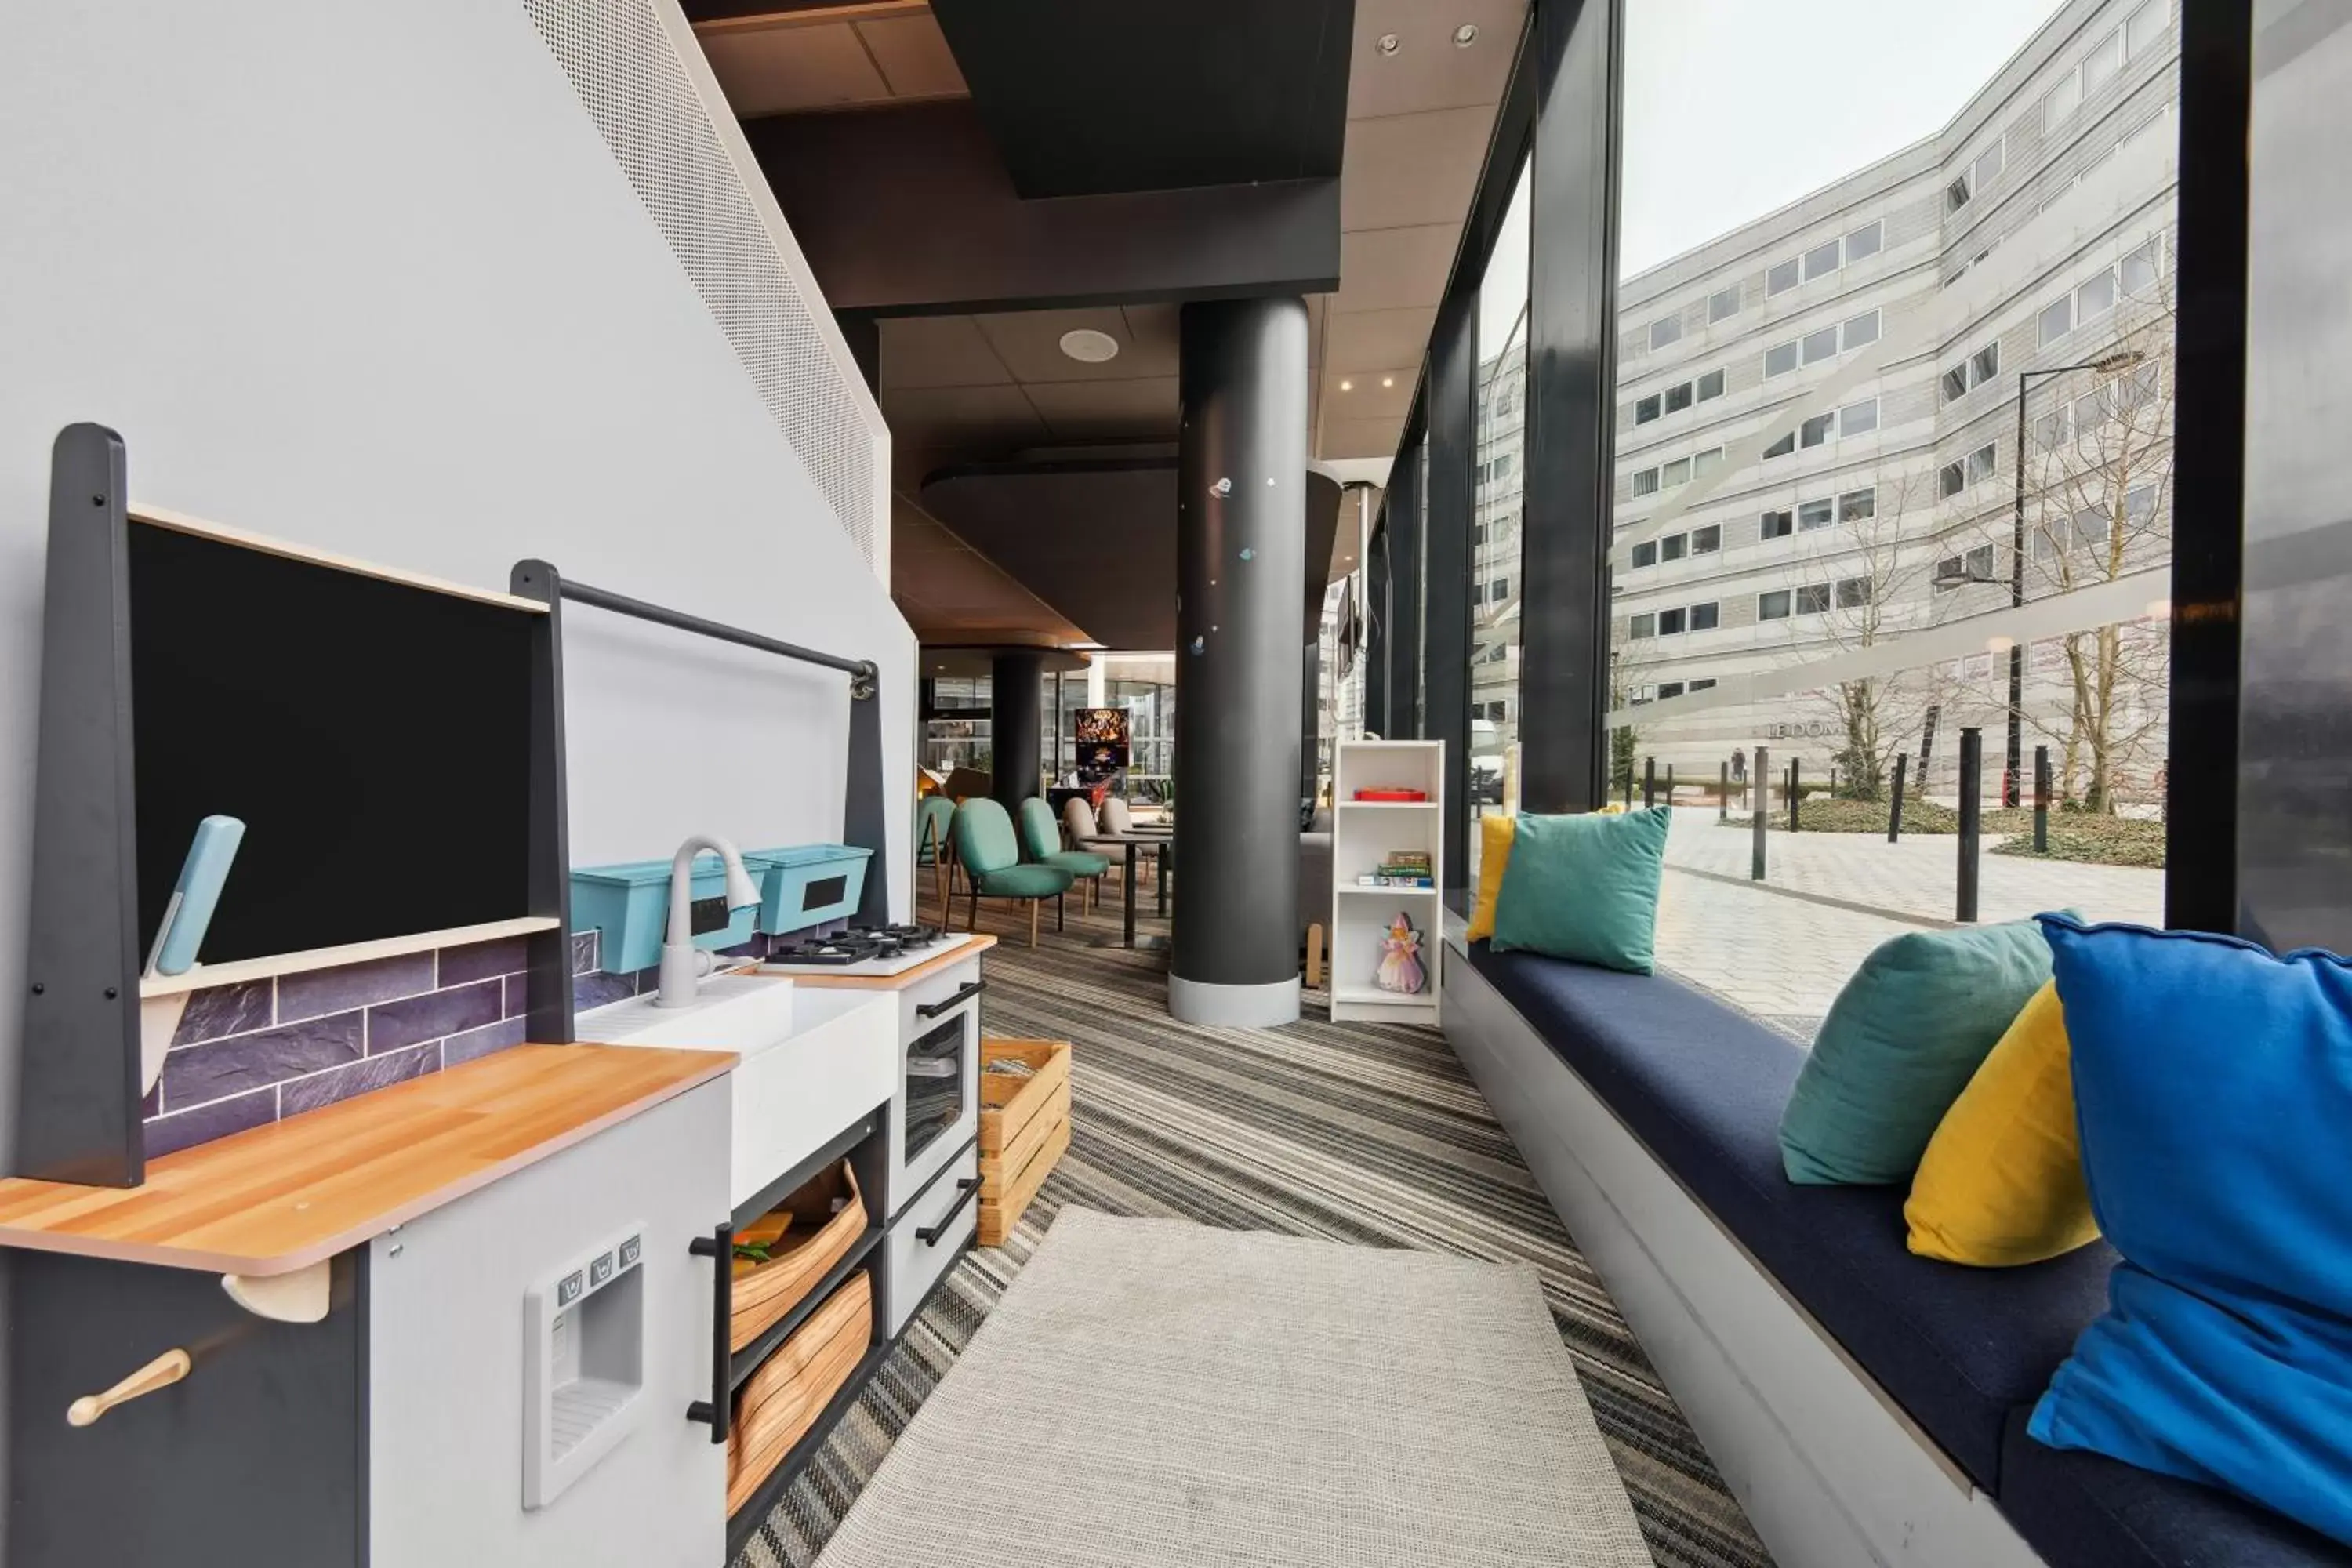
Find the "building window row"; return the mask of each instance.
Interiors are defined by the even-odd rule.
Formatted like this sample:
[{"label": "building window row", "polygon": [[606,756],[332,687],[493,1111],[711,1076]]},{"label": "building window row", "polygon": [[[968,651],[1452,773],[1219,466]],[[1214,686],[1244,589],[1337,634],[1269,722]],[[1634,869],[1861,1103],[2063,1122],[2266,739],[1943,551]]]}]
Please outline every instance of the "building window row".
[{"label": "building window row", "polygon": [[1997,136],[1990,145],[1979,154],[1970,166],[1957,176],[1946,188],[1946,208],[1948,213],[1956,213],[1967,205],[1999,176],[2005,165],[2005,138]]},{"label": "building window row", "polygon": [[1708,602],[1637,614],[1631,616],[1629,626],[1630,637],[1639,640],[1668,637],[1716,629],[1719,624],[1719,601]]},{"label": "building window row", "polygon": [[2123,257],[2118,265],[2109,267],[2043,307],[2037,318],[2038,344],[2045,348],[2075,330],[2101,319],[2114,310],[2119,298],[2141,295],[2155,286],[2161,265],[2160,238],[2152,237]]},{"label": "building window row", "polygon": [[1999,342],[1997,339],[1985,344],[1965,359],[1944,371],[1941,382],[1941,401],[1948,405],[1966,395],[1968,392],[1995,379],[2000,372]]},{"label": "building window row", "polygon": [[[2075,511],[2071,518],[2061,517],[2045,522],[2035,531],[2032,552],[2037,561],[2051,562],[2068,551],[2085,552],[2105,550],[2114,541],[2117,524],[2106,507],[2089,507]],[[2150,484],[2132,488],[2125,496],[2123,527],[2145,527],[2154,517],[2157,500],[2157,486]]]},{"label": "building window row", "polygon": [[1874,396],[1803,419],[1800,426],[1764,449],[1761,458],[1768,460],[1786,456],[1801,447],[1811,448],[1827,444],[1832,437],[1843,439],[1865,434],[1879,428],[1879,400]]},{"label": "building window row", "polygon": [[1938,499],[1948,499],[1992,477],[1998,467],[1998,446],[1997,442],[1987,444],[1969,453],[1965,458],[1945,465],[1938,471]]},{"label": "building window row", "polygon": [[1712,689],[1717,685],[1714,678],[1697,678],[1685,680],[1658,682],[1654,685],[1646,684],[1635,689],[1629,698],[1628,706],[1639,706],[1655,700],[1662,700]]},{"label": "building window row", "polygon": [[2161,392],[2161,368],[2157,363],[2148,361],[2111,380],[2093,391],[2035,419],[2032,428],[2036,447],[2051,450],[2092,434],[2111,422],[2128,416],[2157,401]]},{"label": "building window row", "polygon": [[1727,372],[1719,368],[1666,388],[1635,402],[1635,425],[1645,424],[1724,395],[1727,386]]},{"label": "building window row", "polygon": [[1709,525],[1633,545],[1631,554],[1631,566],[1637,569],[1719,552],[1722,544],[1721,525]]},{"label": "building window row", "polygon": [[2149,47],[2166,25],[2168,6],[2159,0],[2151,0],[2095,43],[2075,68],[2058,79],[2042,99],[2042,114],[2044,133],[2054,132],[2074,114],[2083,102],[2116,79],[2126,59],[2137,57]]},{"label": "building window row", "polygon": [[1933,577],[1933,590],[1937,593],[1950,592],[1967,584],[1988,583],[1995,580],[1996,553],[1994,545],[1986,544],[1938,561]]},{"label": "building window row", "polygon": [[1881,324],[1880,312],[1874,309],[1838,323],[1833,323],[1767,349],[1764,358],[1764,376],[1768,379],[1794,372],[1800,367],[1827,361],[1877,341]]},{"label": "building window row", "polygon": [[1705,479],[1721,467],[1724,448],[1717,446],[1682,458],[1674,459],[1654,468],[1637,470],[1631,476],[1632,495],[1644,497],[1675,489],[1696,479]]},{"label": "building window row", "polygon": [[1875,219],[1841,237],[1834,237],[1767,268],[1767,294],[1769,298],[1875,255],[1883,247],[1883,221]]},{"label": "building window row", "polygon": [[1874,581],[1867,575],[1760,593],[1758,596],[1758,617],[1759,621],[1788,619],[1793,616],[1828,614],[1833,605],[1839,608],[1867,607],[1874,596]]}]

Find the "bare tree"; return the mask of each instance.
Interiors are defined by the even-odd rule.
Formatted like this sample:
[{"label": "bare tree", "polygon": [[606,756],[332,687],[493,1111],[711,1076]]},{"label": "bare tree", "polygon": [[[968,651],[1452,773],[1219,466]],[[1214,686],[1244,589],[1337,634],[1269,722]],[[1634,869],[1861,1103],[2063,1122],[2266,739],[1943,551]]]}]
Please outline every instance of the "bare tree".
[{"label": "bare tree", "polygon": [[[2101,368],[2054,378],[2025,442],[2028,597],[2074,592],[2162,564],[2171,550],[2175,315],[2168,275],[2150,261],[2136,275],[2126,261],[2123,294],[2105,325],[2111,346],[2097,355]],[[2058,743],[2060,798],[2095,814],[2114,811],[2119,789],[2153,788],[2166,721],[2169,665],[2169,622],[2160,616],[2068,634],[2052,652],[2037,651],[2033,664],[2056,673],[2065,683],[2063,714],[2028,705],[2026,721]]]},{"label": "bare tree", "polygon": [[[1908,626],[1906,608],[1927,600],[1933,555],[1918,547],[1916,510],[1927,507],[1927,482],[1923,475],[1880,474],[1873,487],[1843,492],[1829,503],[1832,514],[1809,531],[1801,512],[1800,535],[1813,540],[1790,578],[1793,628],[1801,625],[1840,653],[1892,643]],[[1937,674],[1927,669],[1866,676],[1832,684],[1813,694],[1812,701],[1826,708],[1839,743],[1833,759],[1851,794],[1865,800],[1880,799],[1897,755],[1908,747],[1939,694]]]}]

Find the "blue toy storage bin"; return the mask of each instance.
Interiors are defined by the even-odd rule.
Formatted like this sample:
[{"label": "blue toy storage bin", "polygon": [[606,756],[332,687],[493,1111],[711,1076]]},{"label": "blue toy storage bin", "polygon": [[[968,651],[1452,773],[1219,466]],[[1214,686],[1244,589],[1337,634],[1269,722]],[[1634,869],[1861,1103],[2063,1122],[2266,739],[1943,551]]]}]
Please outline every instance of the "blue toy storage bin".
[{"label": "blue toy storage bin", "polygon": [[758,911],[757,931],[771,935],[782,935],[854,915],[858,908],[872,850],[838,845],[819,845],[751,851],[743,854],[744,866],[761,888],[763,896]]},{"label": "blue toy storage bin", "polygon": [[[601,930],[600,965],[607,973],[630,973],[657,965],[667,927],[671,860],[667,859],[572,869],[571,875],[572,930]],[[752,940],[756,908],[733,910],[728,925],[694,937],[695,946],[713,950],[734,946]],[[694,861],[690,888],[693,900],[724,899],[726,891],[724,863],[715,853],[704,853]],[[762,874],[746,856],[746,867],[756,880]]]}]

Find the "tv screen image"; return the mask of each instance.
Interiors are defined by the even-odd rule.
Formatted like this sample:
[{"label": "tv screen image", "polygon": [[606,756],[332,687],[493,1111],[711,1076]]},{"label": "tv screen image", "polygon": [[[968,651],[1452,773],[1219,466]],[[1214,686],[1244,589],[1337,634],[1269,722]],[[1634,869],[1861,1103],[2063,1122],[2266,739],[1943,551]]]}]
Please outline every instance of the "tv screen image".
[{"label": "tv screen image", "polygon": [[1076,761],[1081,773],[1104,773],[1129,766],[1129,713],[1126,708],[1082,708],[1075,710],[1074,717]]}]

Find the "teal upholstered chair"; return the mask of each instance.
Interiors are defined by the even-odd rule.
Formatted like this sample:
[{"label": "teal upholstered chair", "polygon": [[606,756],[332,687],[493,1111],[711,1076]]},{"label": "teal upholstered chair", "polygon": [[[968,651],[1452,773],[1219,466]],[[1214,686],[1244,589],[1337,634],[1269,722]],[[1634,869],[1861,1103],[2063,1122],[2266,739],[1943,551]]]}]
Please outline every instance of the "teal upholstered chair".
[{"label": "teal upholstered chair", "polygon": [[[1088,889],[1093,891],[1098,903],[1099,881],[1111,864],[1106,855],[1080,849],[1063,849],[1060,826],[1047,802],[1034,796],[1021,803],[1019,826],[1024,847],[1029,861],[1066,870],[1087,885],[1082,891],[1082,907]],[[1062,925],[1057,910],[1057,930]]]},{"label": "teal upholstered chair", "polygon": [[952,828],[953,850],[971,889],[967,927],[976,931],[978,900],[982,896],[1031,901],[1029,945],[1035,946],[1038,915],[1037,901],[1066,892],[1073,879],[1071,872],[1055,866],[1022,863],[1011,819],[1001,805],[983,796],[964,801],[955,811]]},{"label": "teal upholstered chair", "polygon": [[942,931],[950,924],[950,908],[951,828],[956,804],[944,795],[935,792],[918,800],[914,842],[916,865],[933,867],[935,886],[940,900]]}]

